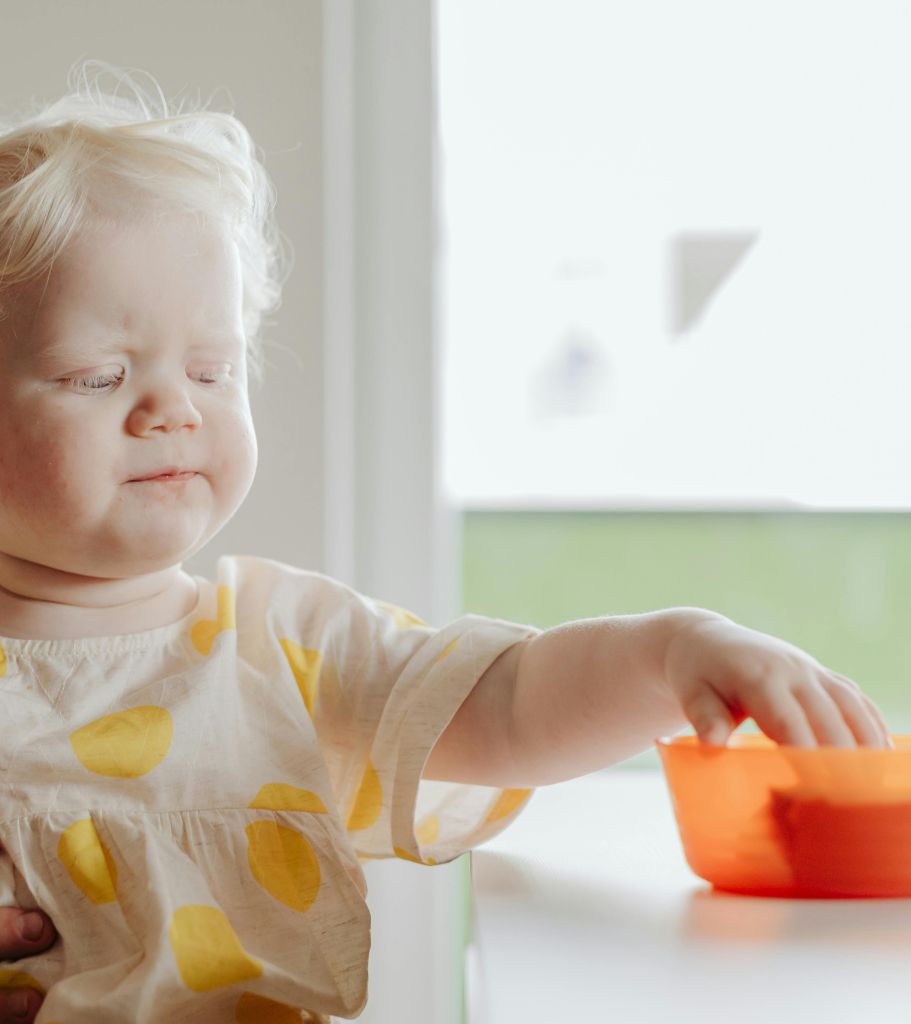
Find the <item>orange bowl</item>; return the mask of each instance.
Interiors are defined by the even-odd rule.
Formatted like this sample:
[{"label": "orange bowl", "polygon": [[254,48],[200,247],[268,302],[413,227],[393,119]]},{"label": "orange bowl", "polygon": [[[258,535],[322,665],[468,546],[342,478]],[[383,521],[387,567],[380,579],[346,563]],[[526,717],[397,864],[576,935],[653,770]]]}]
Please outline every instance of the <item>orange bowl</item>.
[{"label": "orange bowl", "polygon": [[656,740],[666,778],[686,860],[693,872],[719,889],[751,895],[822,898],[911,897],[911,736],[892,736],[896,749],[818,747],[811,749],[780,745],[761,734],[734,734],[726,747],[701,743],[695,735]]}]

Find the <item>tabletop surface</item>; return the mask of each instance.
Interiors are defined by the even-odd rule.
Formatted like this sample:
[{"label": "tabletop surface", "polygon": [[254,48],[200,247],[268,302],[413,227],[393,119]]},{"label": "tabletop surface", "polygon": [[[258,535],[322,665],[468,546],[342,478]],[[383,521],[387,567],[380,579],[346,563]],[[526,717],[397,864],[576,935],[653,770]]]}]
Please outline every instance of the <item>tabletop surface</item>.
[{"label": "tabletop surface", "polygon": [[503,833],[471,853],[474,948],[469,975],[469,1024],[527,1024],[531,1022],[672,1022],[676,1024],[757,1024],[826,1021],[836,1024],[869,1024],[911,1020],[911,899],[816,900],[759,898],[719,892],[691,872],[684,858],[663,773],[614,769],[536,790],[525,810]]}]

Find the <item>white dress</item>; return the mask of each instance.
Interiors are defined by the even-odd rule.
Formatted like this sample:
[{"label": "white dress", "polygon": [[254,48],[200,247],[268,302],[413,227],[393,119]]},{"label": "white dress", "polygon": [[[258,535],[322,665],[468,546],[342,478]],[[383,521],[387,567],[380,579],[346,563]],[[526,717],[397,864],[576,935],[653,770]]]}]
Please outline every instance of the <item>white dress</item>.
[{"label": "white dress", "polygon": [[437,631],[396,607],[371,600],[332,579],[266,559],[242,556],[219,558],[216,583],[199,578],[198,607],[180,622],[138,634],[67,640],[0,639],[0,899],[0,905],[39,906],[51,916],[60,937],[48,952],[0,965],[0,987],[31,986],[46,995],[38,1021],[44,1024],[208,1024],[299,1021],[300,1009],[352,1018],[365,1006],[370,925],[361,860],[395,856],[427,865],[446,862],[495,835],[513,819],[533,792],[420,780],[427,754],[475,683],[500,653],[536,629],[494,619],[468,615]]}]

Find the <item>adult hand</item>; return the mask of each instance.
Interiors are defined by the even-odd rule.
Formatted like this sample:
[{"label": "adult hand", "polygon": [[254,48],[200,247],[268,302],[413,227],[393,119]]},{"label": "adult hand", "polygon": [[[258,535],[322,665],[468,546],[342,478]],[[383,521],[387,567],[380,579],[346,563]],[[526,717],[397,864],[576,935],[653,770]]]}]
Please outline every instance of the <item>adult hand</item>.
[{"label": "adult hand", "polygon": [[[14,907],[2,907],[0,911],[0,959],[8,961],[42,952],[56,940],[56,932],[49,918],[41,911],[24,911]],[[0,989],[0,1024],[30,1024],[35,1018],[43,1000],[39,993],[29,988]]]}]

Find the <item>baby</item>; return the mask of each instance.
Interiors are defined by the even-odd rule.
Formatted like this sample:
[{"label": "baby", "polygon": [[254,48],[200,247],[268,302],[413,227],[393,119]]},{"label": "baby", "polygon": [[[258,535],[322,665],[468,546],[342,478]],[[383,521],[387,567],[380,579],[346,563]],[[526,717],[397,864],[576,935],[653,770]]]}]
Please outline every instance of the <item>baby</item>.
[{"label": "baby", "polygon": [[[323,1020],[356,1016],[365,1005],[370,926],[362,861],[391,856],[430,866],[449,861],[495,835],[519,814],[534,788],[592,772],[637,753],[691,723],[703,742],[722,744],[747,717],[781,744],[891,746],[882,715],[854,683],[793,646],[699,608],[576,621],[547,630],[471,615],[439,628],[315,572],[250,555],[219,558],[216,580],[192,576],[181,568],[235,513],[252,485],[258,453],[248,399],[248,373],[259,373],[261,323],[278,301],[278,262],[271,186],[245,128],[231,115],[203,110],[179,113],[123,76],[133,95],[105,95],[83,65],[71,76],[69,96],[0,130],[0,677],[4,711],[0,725],[0,904],[48,913],[37,939],[3,942],[0,955],[23,958],[0,973],[5,1020],[40,1019],[75,1024]],[[27,1001],[27,1016],[12,1016],[16,996]]]}]

